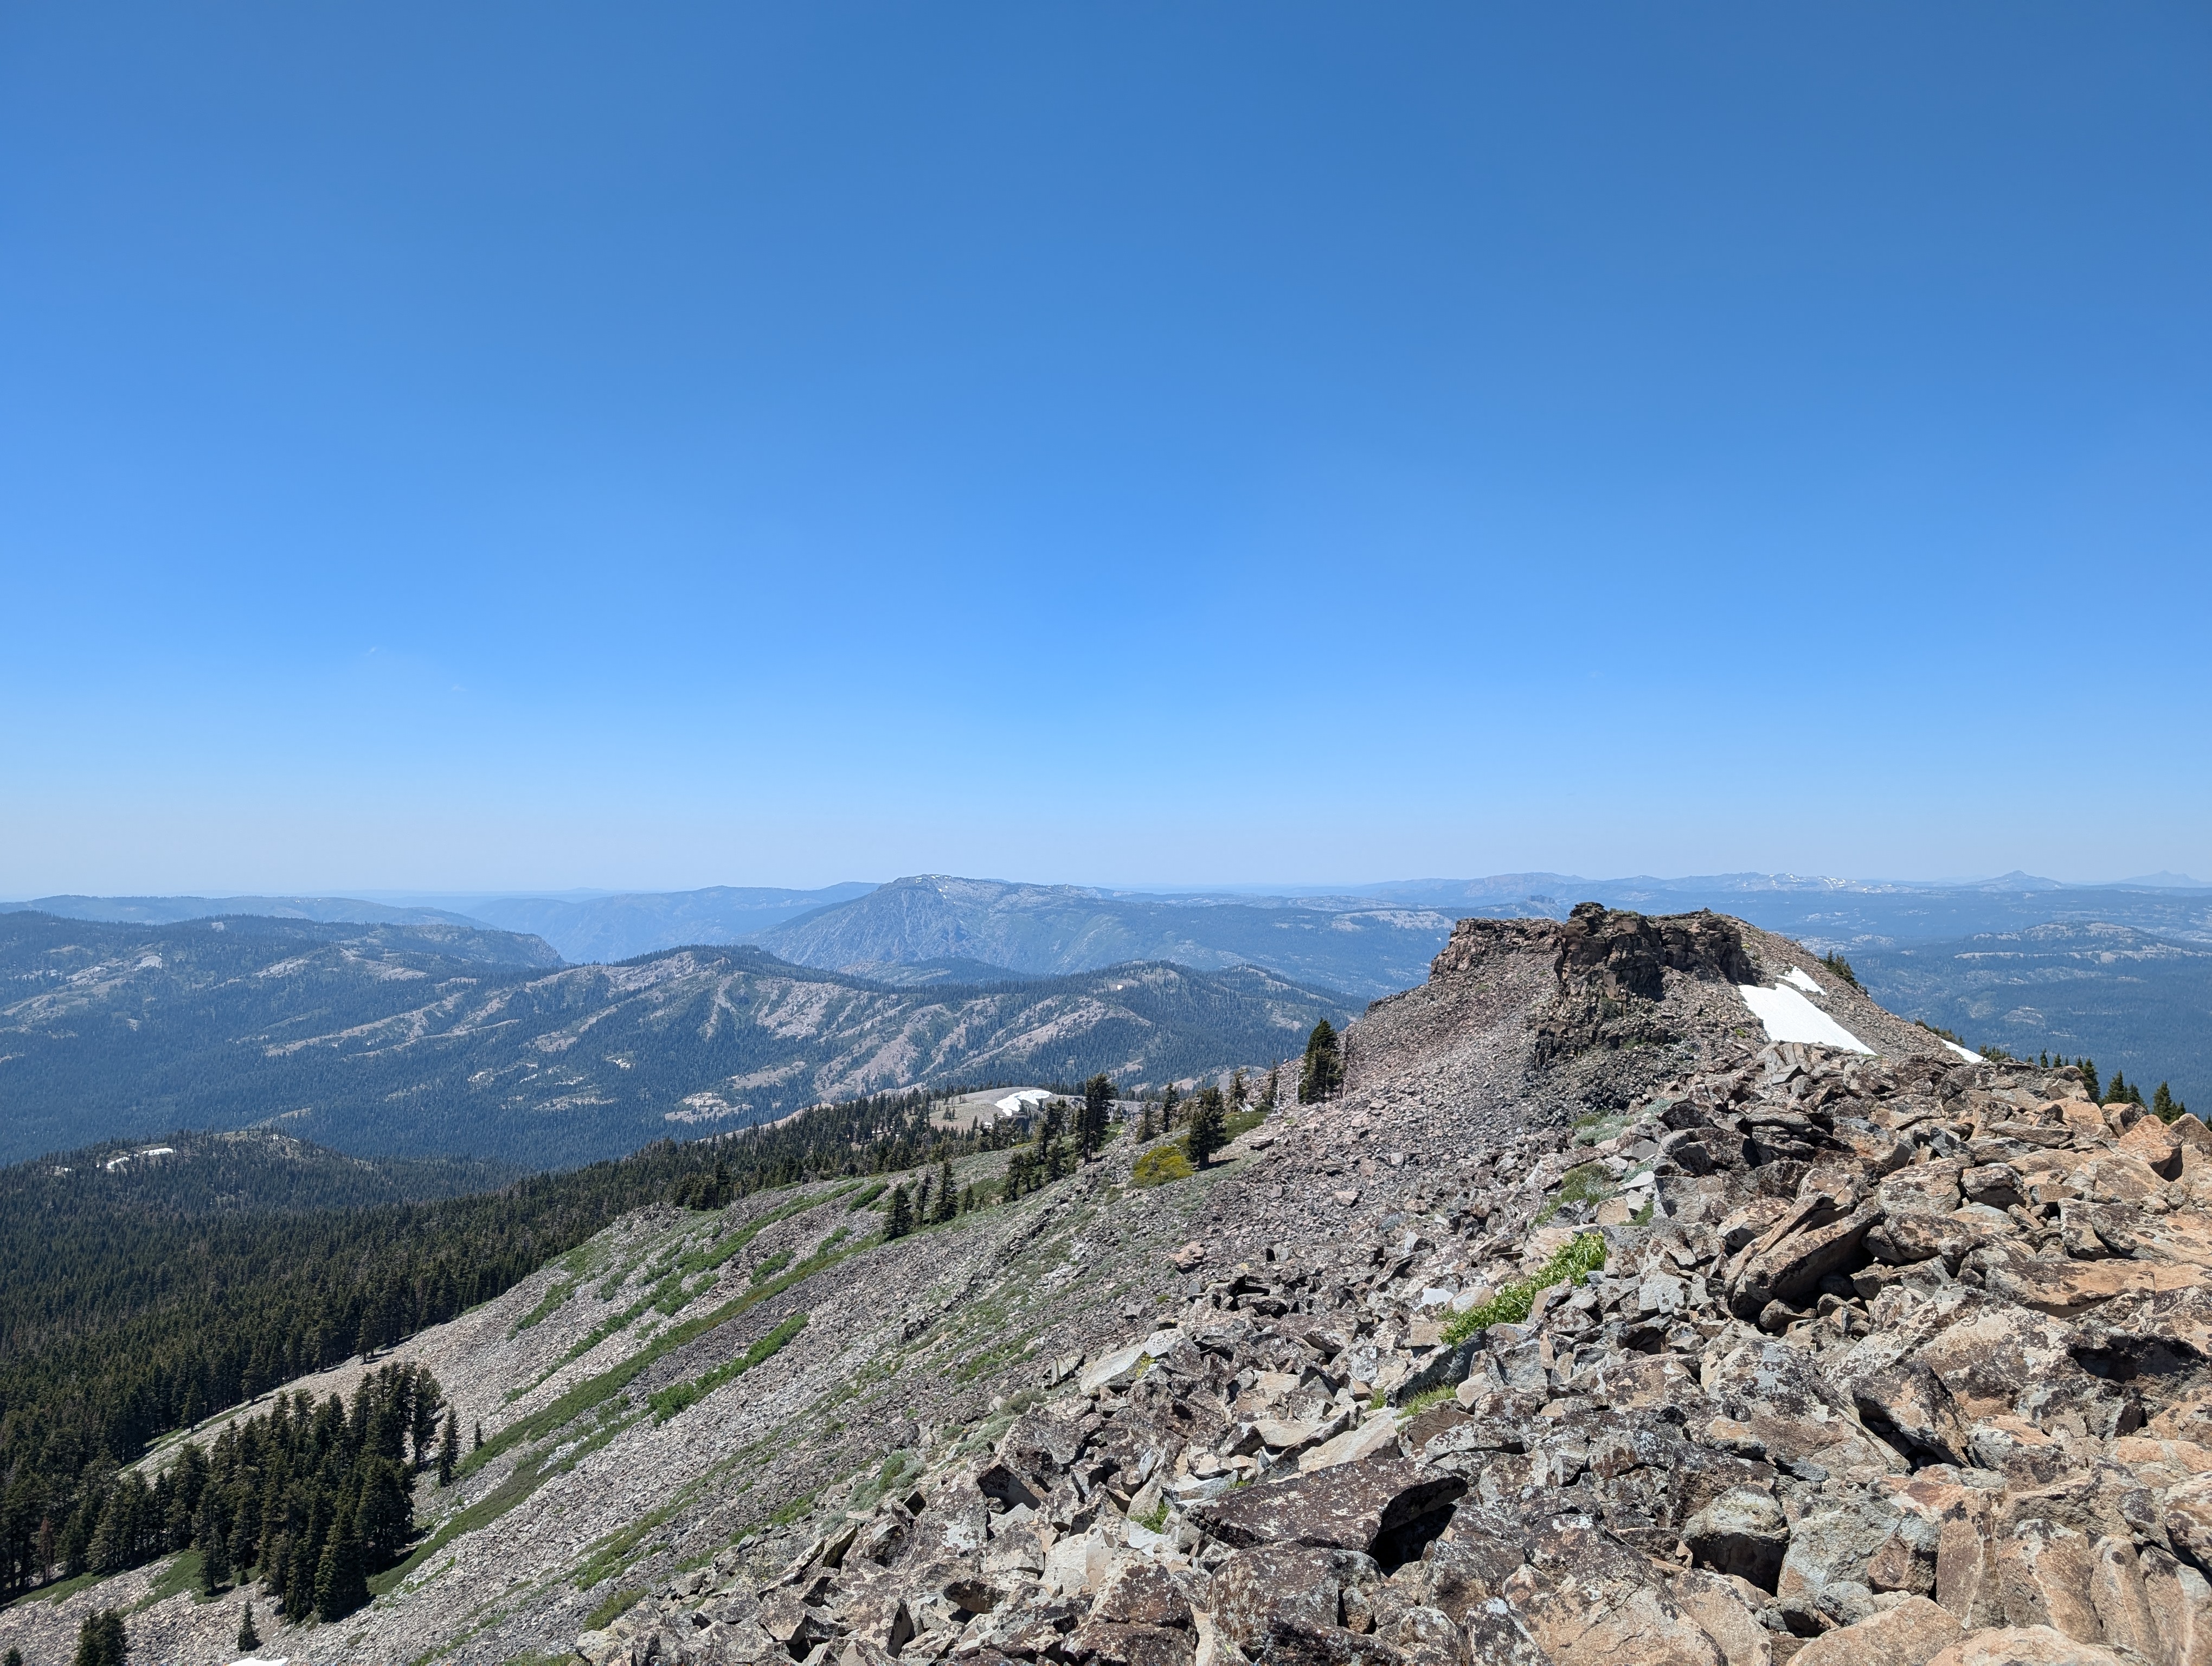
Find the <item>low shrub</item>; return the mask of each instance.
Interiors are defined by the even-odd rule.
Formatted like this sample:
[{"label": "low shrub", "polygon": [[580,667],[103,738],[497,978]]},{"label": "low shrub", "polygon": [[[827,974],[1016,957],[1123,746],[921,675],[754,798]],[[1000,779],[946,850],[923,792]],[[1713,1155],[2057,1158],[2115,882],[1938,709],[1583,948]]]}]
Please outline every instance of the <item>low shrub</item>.
[{"label": "low shrub", "polygon": [[1158,1146],[1138,1159],[1133,1169],[1133,1181],[1139,1188],[1149,1188],[1188,1177],[1195,1171],[1188,1156],[1179,1145],[1170,1144]]},{"label": "low shrub", "polygon": [[1508,1284],[1489,1300],[1445,1322],[1443,1340],[1454,1347],[1498,1323],[1516,1323],[1527,1318],[1538,1292],[1553,1285],[1577,1280],[1605,1266],[1607,1250],[1602,1235],[1583,1232],[1565,1246],[1529,1278]]}]

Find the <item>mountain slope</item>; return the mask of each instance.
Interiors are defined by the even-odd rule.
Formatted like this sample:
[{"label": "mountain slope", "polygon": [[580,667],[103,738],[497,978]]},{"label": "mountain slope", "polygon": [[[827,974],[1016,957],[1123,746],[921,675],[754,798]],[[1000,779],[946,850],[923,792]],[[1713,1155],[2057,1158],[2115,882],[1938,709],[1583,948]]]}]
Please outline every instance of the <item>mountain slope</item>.
[{"label": "mountain slope", "polygon": [[816,909],[866,894],[873,886],[848,882],[811,891],[768,888],[713,887],[684,892],[622,894],[577,901],[521,897],[493,898],[472,904],[472,916],[500,927],[541,935],[571,962],[616,962],[676,946],[744,942],[772,927]]},{"label": "mountain slope", "polygon": [[[826,1643],[823,1657],[1055,1661],[1329,1660],[1425,1666],[1480,1660],[1765,1662],[1791,1642],[1899,1612],[1916,1628],[2000,1626],[2008,1611],[1958,1567],[2009,1569],[2007,1601],[2057,1600],[2090,1576],[2124,1600],[2066,1610],[2091,1640],[2203,1598],[2172,1546],[2197,1544],[2196,1454],[2212,1203],[2205,1133],[2087,1104],[2069,1074],[1963,1061],[1778,938],[1707,915],[1656,921],[1597,912],[1461,927],[1429,981],[1351,1025],[1352,1084],[1338,1104],[1283,1112],[1192,1180],[1139,1188],[1130,1135],[1030,1195],[885,1242],[854,1177],[819,1174],[714,1211],[640,1210],[494,1302],[404,1343],[487,1433],[449,1489],[417,1488],[428,1533],[374,1606],[313,1627],[264,1613],[270,1652],[301,1660],[779,1662]],[[161,1594],[151,1568],[0,1614],[0,1640],[57,1656],[86,1612],[121,1606],[149,1657],[216,1661],[236,1609]],[[1807,986],[1869,1054],[1768,1043],[1741,989]],[[1911,1658],[1881,1631],[1840,1637],[1824,1658]],[[1996,1639],[1976,1659],[2057,1659],[2047,1635]],[[1016,1152],[963,1157],[955,1184],[987,1186]],[[318,1398],[355,1388],[367,1361],[300,1383]]]},{"label": "mountain slope", "polygon": [[787,960],[834,970],[956,959],[979,961],[1034,976],[1089,970],[1128,960],[1167,960],[1205,970],[1249,964],[1304,982],[1372,998],[1417,983],[1450,932],[1451,918],[1432,911],[1383,905],[1328,907],[1274,900],[1256,903],[1146,897],[1078,887],[1032,885],[939,876],[915,876],[894,881],[856,899],[821,909],[760,933],[757,941]]},{"label": "mountain slope", "polygon": [[1013,985],[895,989],[781,962],[757,949],[684,949],[623,964],[544,970],[462,958],[503,948],[552,958],[534,939],[428,927],[356,929],[252,920],[161,927],[100,926],[18,914],[0,917],[0,1085],[11,1113],[0,1132],[0,1157],[17,1158],[104,1137],[148,1139],[179,1127],[231,1128],[262,1123],[361,1154],[484,1156],[540,1169],[617,1155],[667,1134],[689,1136],[781,1116],[803,1106],[927,1080],[1079,1079],[1102,1069],[1131,1084],[1294,1055],[1317,1018],[1346,1016],[1342,999],[1248,967],[1213,975],[1152,964]]}]

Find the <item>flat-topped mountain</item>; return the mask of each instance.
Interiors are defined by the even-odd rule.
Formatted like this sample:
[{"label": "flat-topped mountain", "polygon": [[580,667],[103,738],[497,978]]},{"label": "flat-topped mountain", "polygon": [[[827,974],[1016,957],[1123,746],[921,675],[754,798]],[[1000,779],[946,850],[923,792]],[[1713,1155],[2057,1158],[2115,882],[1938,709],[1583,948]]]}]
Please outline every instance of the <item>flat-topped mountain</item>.
[{"label": "flat-topped mountain", "polygon": [[1294,979],[1371,999],[1416,983],[1450,929],[1449,915],[1385,903],[1307,904],[1293,899],[1240,900],[1146,897],[1073,886],[1039,885],[928,875],[906,878],[763,932],[757,940],[787,960],[848,971],[950,959],[975,960],[1034,976],[1087,970],[1128,960],[1166,960],[1206,970],[1255,964]]}]

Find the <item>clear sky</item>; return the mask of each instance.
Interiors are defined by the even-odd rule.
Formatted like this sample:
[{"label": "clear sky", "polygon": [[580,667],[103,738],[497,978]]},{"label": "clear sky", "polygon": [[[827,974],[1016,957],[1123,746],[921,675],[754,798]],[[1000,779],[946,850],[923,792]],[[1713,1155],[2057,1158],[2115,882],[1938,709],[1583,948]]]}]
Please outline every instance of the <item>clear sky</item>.
[{"label": "clear sky", "polygon": [[0,893],[810,884],[929,870],[1092,882],[1342,881],[1506,870],[2211,875],[2212,12],[2197,3],[1665,6],[235,4],[0,8]]}]

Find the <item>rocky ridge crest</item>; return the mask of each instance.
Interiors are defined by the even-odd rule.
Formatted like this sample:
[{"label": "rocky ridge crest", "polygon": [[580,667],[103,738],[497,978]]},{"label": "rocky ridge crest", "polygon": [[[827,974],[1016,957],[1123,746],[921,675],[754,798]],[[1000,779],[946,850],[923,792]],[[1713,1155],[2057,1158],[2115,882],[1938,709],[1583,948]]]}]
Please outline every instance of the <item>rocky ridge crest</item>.
[{"label": "rocky ridge crest", "polygon": [[[828,1518],[786,1567],[756,1570],[737,1552],[669,1585],[576,1648],[587,1661],[882,1666],[890,1660],[1116,1666],[1676,1663],[1689,1666],[2027,1661],[2188,1663],[2212,1657],[2212,1131],[2091,1103],[2075,1073],[1921,1055],[1871,1058],[1784,1043],[1687,1070],[1616,1118],[1486,1144],[1449,1163],[1382,1162],[1405,1181],[1363,1231],[1285,1237],[1230,1266],[1195,1239],[1180,1255],[1199,1289],[1170,1322],[1056,1367],[1053,1383],[986,1451],[953,1456],[866,1511]],[[1561,950],[1589,986],[1648,1000],[1643,933],[1626,933],[1628,974],[1577,939],[1483,926],[1514,963]],[[1386,1137],[1368,1100],[1292,1118],[1274,1141],[1329,1151]],[[1452,1340],[1577,1243],[1603,1237],[1603,1269],[1536,1290],[1523,1317]],[[1595,1166],[1603,1198],[1562,1207],[1563,1179]],[[1490,957],[1447,953],[1441,982],[1481,971]],[[1715,981],[1736,974],[1718,933],[1707,937]]]}]

